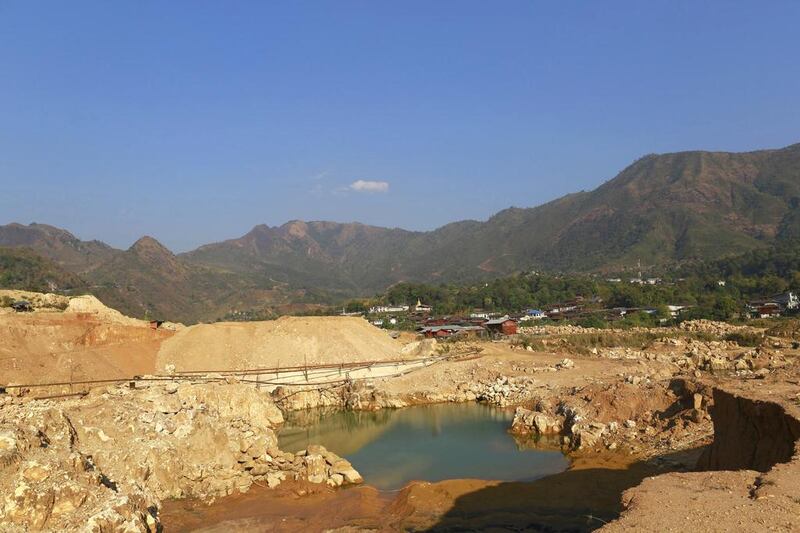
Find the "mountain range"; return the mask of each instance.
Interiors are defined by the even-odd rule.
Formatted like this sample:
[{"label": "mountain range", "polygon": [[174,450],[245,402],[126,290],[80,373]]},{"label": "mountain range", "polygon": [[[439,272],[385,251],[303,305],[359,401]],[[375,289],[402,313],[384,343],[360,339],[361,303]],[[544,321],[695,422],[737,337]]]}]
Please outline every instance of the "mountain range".
[{"label": "mountain range", "polygon": [[134,315],[151,314],[189,322],[216,318],[231,310],[306,303],[329,303],[343,297],[375,293],[399,281],[460,282],[500,276],[520,271],[608,272],[629,269],[639,262],[652,268],[684,261],[716,259],[774,245],[800,236],[800,143],[780,149],[737,153],[696,151],[644,156],[593,191],[574,193],[534,208],[507,208],[485,221],[457,221],[427,233],[349,223],[292,221],[278,227],[258,225],[241,237],[204,246],[177,256],[151,237],[143,237],[127,250],[118,250],[98,241],[82,241],[64,230],[41,224],[0,226],[0,246],[28,249],[85,281],[85,288],[113,306]]}]

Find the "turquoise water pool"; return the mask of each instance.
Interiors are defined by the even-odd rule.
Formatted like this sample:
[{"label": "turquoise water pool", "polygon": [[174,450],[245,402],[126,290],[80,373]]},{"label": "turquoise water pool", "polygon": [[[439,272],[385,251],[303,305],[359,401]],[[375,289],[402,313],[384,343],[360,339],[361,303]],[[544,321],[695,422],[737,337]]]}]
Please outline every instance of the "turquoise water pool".
[{"label": "turquoise water pool", "polygon": [[446,479],[469,478],[508,481],[529,481],[566,470],[570,463],[559,450],[537,448],[529,441],[518,441],[508,433],[514,411],[472,403],[459,404],[441,404],[366,412],[337,411],[327,412],[316,410],[291,413],[279,434],[280,448],[294,453],[312,444],[320,444],[349,460],[369,484],[383,490],[400,489],[412,480],[438,481]]}]

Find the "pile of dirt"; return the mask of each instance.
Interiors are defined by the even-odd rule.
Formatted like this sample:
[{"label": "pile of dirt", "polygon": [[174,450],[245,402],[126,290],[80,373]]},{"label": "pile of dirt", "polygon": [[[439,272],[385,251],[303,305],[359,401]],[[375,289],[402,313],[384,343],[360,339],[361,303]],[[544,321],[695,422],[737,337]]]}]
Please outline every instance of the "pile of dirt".
[{"label": "pile of dirt", "polygon": [[[154,373],[155,367],[155,357],[162,341],[172,335],[172,332],[97,320],[92,314],[84,316],[68,313],[15,313],[0,316],[0,385],[74,381],[125,378],[140,374]],[[42,391],[31,391],[38,396]],[[47,391],[54,394],[59,391]]]},{"label": "pile of dirt", "polygon": [[128,317],[116,310],[108,307],[95,297],[90,295],[86,295],[71,298],[65,311],[69,313],[85,313],[94,315],[99,320],[106,322],[135,326],[145,327],[149,324],[144,321]]},{"label": "pile of dirt", "polygon": [[179,371],[205,370],[210,371],[284,367],[319,364],[334,364],[352,362],[390,360],[413,357],[401,354],[402,344],[361,318],[353,317],[283,317],[277,320],[261,322],[201,324],[183,329],[162,345],[156,360],[156,371],[172,370]]}]

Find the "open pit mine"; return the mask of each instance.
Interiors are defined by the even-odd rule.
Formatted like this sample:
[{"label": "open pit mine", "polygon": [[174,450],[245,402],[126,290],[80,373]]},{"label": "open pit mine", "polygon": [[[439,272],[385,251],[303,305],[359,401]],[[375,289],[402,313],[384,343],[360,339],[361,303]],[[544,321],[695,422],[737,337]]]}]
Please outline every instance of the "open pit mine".
[{"label": "open pit mine", "polygon": [[[439,342],[405,333],[397,338],[357,317],[286,317],[266,322],[185,325],[137,321],[108,308],[94,298],[0,291],[2,295],[31,302],[29,313],[0,308],[0,531],[461,531],[465,530],[616,531],[755,531],[800,529],[800,373],[797,363],[800,344],[791,335],[707,321],[691,321],[672,328],[596,330],[571,326],[535,326],[499,341]],[[733,331],[760,334],[764,341],[754,348],[731,341]]]}]

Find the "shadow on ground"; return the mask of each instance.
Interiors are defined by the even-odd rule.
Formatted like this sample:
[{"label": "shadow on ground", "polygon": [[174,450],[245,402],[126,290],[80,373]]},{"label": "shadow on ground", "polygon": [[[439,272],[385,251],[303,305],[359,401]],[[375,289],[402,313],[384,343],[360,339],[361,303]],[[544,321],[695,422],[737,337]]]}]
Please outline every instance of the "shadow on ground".
[{"label": "shadow on ground", "polygon": [[431,527],[425,530],[431,532],[480,531],[519,531],[576,532],[591,531],[618,517],[622,509],[621,497],[624,491],[639,484],[646,477],[674,471],[685,471],[693,464],[702,449],[663,455],[651,460],[634,463],[623,469],[611,468],[591,468],[570,470],[532,482],[508,482],[480,489],[457,498],[450,509]]}]

